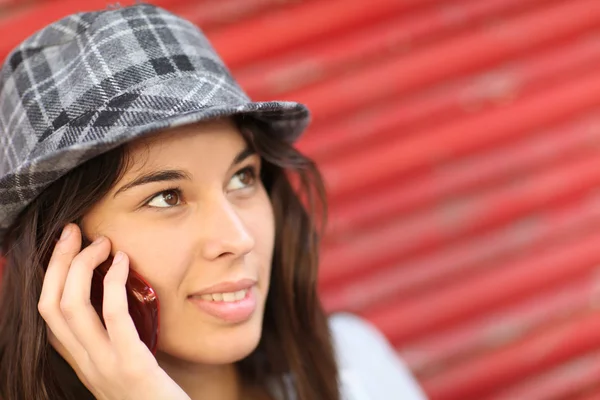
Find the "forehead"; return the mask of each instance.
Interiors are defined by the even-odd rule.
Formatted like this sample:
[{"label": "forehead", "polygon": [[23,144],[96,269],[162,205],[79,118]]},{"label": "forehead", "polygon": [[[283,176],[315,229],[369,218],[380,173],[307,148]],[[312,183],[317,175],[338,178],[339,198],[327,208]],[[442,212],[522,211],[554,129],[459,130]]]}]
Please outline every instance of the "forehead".
[{"label": "forehead", "polygon": [[127,153],[130,161],[126,173],[136,170],[161,166],[193,162],[205,164],[213,164],[221,162],[230,163],[232,158],[241,150],[247,146],[246,141],[233,121],[229,119],[219,119],[170,129],[149,137],[138,139],[127,146]]}]

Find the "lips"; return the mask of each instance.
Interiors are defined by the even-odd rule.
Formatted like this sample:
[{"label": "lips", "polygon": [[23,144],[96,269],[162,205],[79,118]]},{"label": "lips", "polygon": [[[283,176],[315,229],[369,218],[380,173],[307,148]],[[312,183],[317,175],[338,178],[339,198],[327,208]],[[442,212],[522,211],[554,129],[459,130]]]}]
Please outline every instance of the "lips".
[{"label": "lips", "polygon": [[234,293],[243,290],[247,290],[256,285],[256,280],[246,278],[237,281],[231,282],[224,282],[211,286],[200,291],[192,294],[191,296],[196,297],[200,297],[204,295],[209,295],[227,293]]}]

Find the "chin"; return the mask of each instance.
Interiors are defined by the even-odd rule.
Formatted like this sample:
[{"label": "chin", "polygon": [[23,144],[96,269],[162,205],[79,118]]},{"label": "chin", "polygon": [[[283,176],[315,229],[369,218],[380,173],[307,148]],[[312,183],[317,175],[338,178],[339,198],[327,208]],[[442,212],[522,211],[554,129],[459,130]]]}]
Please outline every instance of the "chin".
[{"label": "chin", "polygon": [[159,352],[172,358],[195,364],[215,365],[235,363],[245,358],[255,350],[260,340],[262,333],[262,315],[256,315],[246,322],[228,326],[215,326],[210,329],[190,329],[191,327],[184,328],[185,334],[180,331],[172,337],[166,335],[159,339]]}]

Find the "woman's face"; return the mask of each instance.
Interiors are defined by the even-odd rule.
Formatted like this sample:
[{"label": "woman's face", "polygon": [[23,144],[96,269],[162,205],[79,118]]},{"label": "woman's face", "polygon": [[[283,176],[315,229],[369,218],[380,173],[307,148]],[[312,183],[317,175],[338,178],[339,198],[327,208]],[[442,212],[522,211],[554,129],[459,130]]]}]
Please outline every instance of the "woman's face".
[{"label": "woman's face", "polygon": [[113,255],[119,249],[130,257],[131,267],[141,274],[157,292],[161,308],[160,333],[157,356],[203,364],[226,364],[242,359],[255,349],[260,340],[264,308],[269,286],[270,271],[274,241],[274,218],[270,200],[260,180],[260,158],[248,146],[232,122],[224,120],[179,128],[133,143],[129,148],[131,161],[124,175],[107,195],[84,217],[82,225],[85,235],[92,240],[100,234],[111,239]]}]

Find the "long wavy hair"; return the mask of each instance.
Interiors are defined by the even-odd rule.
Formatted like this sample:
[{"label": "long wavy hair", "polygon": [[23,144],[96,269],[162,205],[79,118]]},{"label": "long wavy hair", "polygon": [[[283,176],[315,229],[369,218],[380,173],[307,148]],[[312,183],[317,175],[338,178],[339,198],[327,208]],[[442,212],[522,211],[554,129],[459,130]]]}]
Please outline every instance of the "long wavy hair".
[{"label": "long wavy hair", "polygon": [[[245,138],[263,159],[264,166],[261,178],[269,194],[275,214],[276,234],[269,295],[266,302],[262,337],[256,350],[238,364],[242,379],[266,387],[274,378],[283,394],[293,391],[299,400],[339,400],[337,369],[326,317],[319,300],[316,287],[319,249],[319,233],[323,230],[326,206],[323,181],[314,163],[291,146],[266,132],[267,127],[254,120],[237,118],[236,122]],[[50,186],[22,212],[7,234],[4,248],[5,264],[0,295],[0,397],[4,400],[23,400],[94,399],[92,395],[78,379],[75,373],[49,344],[45,323],[38,312],[37,307],[47,263],[53,248],[54,240],[66,223],[78,220],[98,201],[103,198],[124,173],[128,162],[127,147],[120,147],[93,159],[73,170]]]}]

